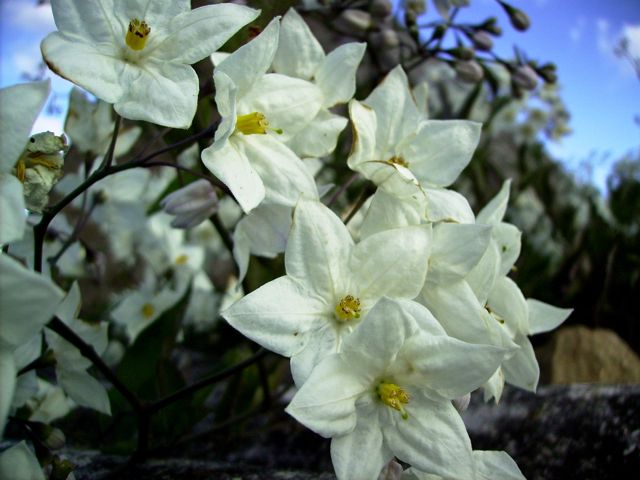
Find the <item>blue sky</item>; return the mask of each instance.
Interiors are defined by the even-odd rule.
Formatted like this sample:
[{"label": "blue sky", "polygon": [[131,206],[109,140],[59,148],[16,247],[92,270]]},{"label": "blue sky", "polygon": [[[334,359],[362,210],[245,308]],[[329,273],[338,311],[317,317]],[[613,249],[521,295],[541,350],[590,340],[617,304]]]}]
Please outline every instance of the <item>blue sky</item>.
[{"label": "blue sky", "polygon": [[[495,15],[503,27],[504,35],[496,41],[496,52],[510,58],[514,43],[518,45],[532,58],[557,63],[562,95],[572,115],[571,124],[574,133],[557,144],[549,144],[549,149],[556,159],[561,160],[582,179],[589,179],[602,189],[612,162],[630,151],[640,149],[640,126],[634,122],[634,116],[640,115],[640,83],[629,63],[615,56],[612,50],[623,34],[631,37],[632,46],[640,57],[640,0],[511,0],[511,4],[526,11],[532,20],[531,28],[525,33],[514,31],[508,23],[507,17],[494,0],[471,0],[471,7],[462,10],[459,19],[478,20]],[[40,60],[39,41],[55,28],[49,5],[36,7],[36,0],[0,0],[0,87],[22,82],[21,71],[35,71]],[[44,113],[33,130],[50,130],[60,133],[62,114]],[[68,82],[53,76],[53,90],[58,97],[53,103],[66,107],[64,100],[70,87]],[[431,5],[427,16],[437,15]]]}]

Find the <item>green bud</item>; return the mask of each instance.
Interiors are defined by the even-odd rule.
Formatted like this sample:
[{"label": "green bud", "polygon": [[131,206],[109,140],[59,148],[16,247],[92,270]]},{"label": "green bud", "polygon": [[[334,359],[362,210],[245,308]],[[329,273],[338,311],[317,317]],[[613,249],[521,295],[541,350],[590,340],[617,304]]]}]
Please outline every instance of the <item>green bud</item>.
[{"label": "green bud", "polygon": [[522,31],[526,31],[530,26],[530,20],[526,13],[502,1],[498,1],[508,15],[511,23],[513,27],[517,30]]}]

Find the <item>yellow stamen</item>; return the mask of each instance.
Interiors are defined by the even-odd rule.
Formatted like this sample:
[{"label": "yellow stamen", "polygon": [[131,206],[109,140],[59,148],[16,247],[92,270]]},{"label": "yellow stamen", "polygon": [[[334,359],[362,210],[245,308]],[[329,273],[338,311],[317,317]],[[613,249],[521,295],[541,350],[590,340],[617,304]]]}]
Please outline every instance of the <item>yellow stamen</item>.
[{"label": "yellow stamen", "polygon": [[409,395],[399,386],[392,383],[382,382],[376,387],[376,392],[380,400],[386,405],[400,412],[403,419],[406,420],[408,417],[408,413],[404,410],[403,404],[408,404],[410,400]]},{"label": "yellow stamen", "polygon": [[145,303],[142,308],[141,310],[142,314],[145,318],[149,319],[153,316],[155,312],[155,308],[149,303]]},{"label": "yellow stamen", "polygon": [[183,265],[187,263],[188,259],[188,255],[184,254],[180,255],[175,259],[175,264],[178,265]]},{"label": "yellow stamen", "polygon": [[25,160],[19,159],[15,166],[16,172],[15,174],[21,183],[24,183],[25,178],[26,174],[26,165],[24,161]]},{"label": "yellow stamen", "polygon": [[240,132],[246,135],[253,134],[266,134],[268,129],[281,135],[284,132],[280,129],[274,129],[269,127],[269,124],[264,114],[257,112],[252,112],[252,113],[237,116],[236,123],[236,131]]},{"label": "yellow stamen", "polygon": [[408,168],[409,167],[409,163],[405,160],[403,158],[396,156],[394,156],[387,160],[387,163],[392,164],[399,165],[403,167]]},{"label": "yellow stamen", "polygon": [[347,321],[356,318],[360,318],[361,310],[360,303],[359,299],[351,295],[348,295],[340,300],[335,309],[336,315],[340,321]]},{"label": "yellow stamen", "polygon": [[144,48],[149,34],[151,30],[145,21],[141,21],[135,18],[130,21],[125,40],[127,45],[132,49],[138,51]]}]

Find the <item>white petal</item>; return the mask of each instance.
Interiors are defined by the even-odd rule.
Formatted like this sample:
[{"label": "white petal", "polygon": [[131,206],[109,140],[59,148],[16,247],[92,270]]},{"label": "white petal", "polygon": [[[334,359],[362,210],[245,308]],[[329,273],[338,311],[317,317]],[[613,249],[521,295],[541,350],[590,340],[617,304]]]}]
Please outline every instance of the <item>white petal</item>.
[{"label": "white petal", "polygon": [[313,371],[311,375],[298,391],[285,411],[307,427],[326,438],[338,435],[343,435],[353,430],[356,424],[356,401],[370,386],[354,373],[339,355],[332,355],[321,362]]},{"label": "white petal", "polygon": [[0,255],[0,290],[2,294],[2,300],[0,304],[0,343],[14,348],[22,344],[38,333],[44,324],[50,320],[63,296],[62,291],[49,280],[42,276],[26,269],[16,261],[6,255]]},{"label": "white petal", "polygon": [[475,223],[475,218],[466,198],[457,192],[447,189],[423,187],[425,193],[427,198],[426,215],[427,219],[432,222],[444,221],[462,223]]},{"label": "white petal", "polygon": [[500,254],[496,243],[492,239],[489,243],[486,251],[478,263],[465,278],[465,279],[474,292],[478,301],[481,305],[485,305],[489,294],[495,282],[499,275],[500,261]]},{"label": "white petal", "polygon": [[283,276],[266,284],[244,297],[221,314],[229,324],[254,341],[275,352],[288,357],[300,351],[310,339],[312,332],[325,324],[327,315],[330,310],[325,303],[289,276]]},{"label": "white petal", "polygon": [[194,70],[189,66],[171,63],[160,60],[147,59],[144,63],[142,69],[128,64],[122,75],[121,83],[126,89],[116,102],[114,106],[116,112],[125,118],[136,120],[142,120],[169,127],[186,129],[190,126],[196,110],[199,85],[198,78]]},{"label": "white petal", "polygon": [[376,139],[377,121],[376,114],[372,108],[353,99],[349,104],[349,113],[352,124],[354,140],[351,153],[347,161],[349,168],[359,171],[364,163],[376,160],[382,160],[376,156]]},{"label": "white petal", "polygon": [[[128,0],[126,1],[116,1],[114,11],[119,21],[124,22],[122,26],[126,28],[130,19],[136,18],[146,21],[152,29],[149,41],[153,39],[154,33],[163,33],[171,19],[192,10],[189,0]],[[110,3],[113,4],[114,0],[97,0],[101,5],[101,8],[106,9]],[[81,3],[83,0],[75,0],[75,3]],[[87,3],[95,3],[95,0],[93,0]]]},{"label": "white petal", "polygon": [[348,120],[342,116],[336,115],[326,110],[320,110],[314,119],[309,122],[306,127],[296,133],[286,144],[300,157],[323,157],[328,155],[335,150],[339,135],[348,123]]},{"label": "white petal", "polygon": [[4,451],[0,455],[0,478],[6,479],[27,480],[46,480],[43,471],[36,456],[27,445],[25,441],[22,441]]},{"label": "white petal", "polygon": [[33,125],[47,99],[50,89],[50,80],[40,82],[26,83],[0,89],[0,174],[10,173],[19,157],[25,148]]},{"label": "white petal", "polygon": [[424,334],[409,339],[402,352],[411,365],[424,376],[425,385],[447,398],[453,399],[467,394],[484,384],[500,365],[504,357],[505,350],[491,346],[468,343],[446,336],[432,336]]},{"label": "white petal", "polygon": [[0,389],[0,440],[3,436],[4,428],[11,405],[16,384],[16,368],[12,352],[7,348],[0,345],[0,384],[2,385],[2,389]]},{"label": "white petal", "polygon": [[301,196],[310,199],[318,199],[319,197],[315,181],[298,157],[287,147],[276,139],[269,135],[246,135],[238,134],[234,140],[238,143],[242,142],[242,147],[253,168],[261,178],[265,188],[265,202],[292,207],[296,205]]},{"label": "white petal", "polygon": [[116,43],[120,38],[124,41],[122,27],[114,15],[114,0],[59,0],[51,3],[51,7],[56,26],[66,36],[92,43]]},{"label": "white petal", "polygon": [[396,423],[396,428],[386,428],[385,433],[385,438],[392,452],[401,460],[411,464],[414,468],[439,475],[445,478],[459,478],[470,479],[474,477],[474,472],[471,445],[464,423],[450,401],[434,401],[419,393],[410,400],[406,408],[409,415],[407,420],[401,419],[399,415]]},{"label": "white petal", "polygon": [[220,124],[216,130],[214,138],[214,143],[226,142],[235,131],[237,116],[236,104],[237,100],[237,87],[229,77],[223,72],[215,70],[213,77],[216,91],[215,98],[216,105],[219,113],[222,118]]},{"label": "white petal", "polygon": [[507,208],[511,183],[511,179],[506,179],[503,184],[500,191],[490,201],[478,214],[477,219],[477,223],[490,224],[494,225],[500,223],[504,217]]},{"label": "white petal", "polygon": [[376,299],[383,297],[413,299],[418,295],[425,281],[429,256],[431,247],[431,224],[422,226],[411,226],[398,229],[388,230],[369,236],[357,244],[353,250],[349,265],[353,278],[353,282],[360,295],[368,299]]},{"label": "white petal", "polygon": [[409,199],[400,200],[395,196],[387,192],[382,189],[378,189],[373,196],[360,229],[360,234],[361,238],[365,238],[375,233],[391,229],[415,225],[420,225],[424,206]]},{"label": "white petal", "polygon": [[496,281],[492,290],[488,298],[487,305],[500,317],[506,321],[505,325],[511,332],[514,337],[516,333],[527,334],[529,331],[529,315],[527,303],[522,293],[516,283],[508,277],[499,277]]},{"label": "white petal", "polygon": [[480,138],[481,124],[464,120],[426,120],[421,124],[416,137],[402,152],[405,160],[409,162],[410,167],[422,184],[445,187],[451,185],[470,161]]},{"label": "white petal", "polygon": [[192,64],[206,57],[220,48],[225,42],[245,25],[252,21],[259,15],[259,11],[244,6],[227,4],[228,5],[208,5],[185,12],[171,18],[168,28],[172,32],[159,43],[153,46],[153,51],[148,53],[158,59],[186,64]]},{"label": "white petal", "polygon": [[484,395],[484,401],[487,402],[492,398],[494,398],[497,405],[501,398],[503,392],[505,381],[504,374],[502,368],[498,368],[485,384],[483,385]]},{"label": "white petal", "polygon": [[2,245],[19,240],[23,237],[26,224],[27,216],[25,212],[25,203],[22,183],[14,176],[8,173],[0,173],[0,245]]},{"label": "white petal", "polygon": [[530,298],[526,300],[528,306],[530,331],[528,333],[531,335],[550,331],[556,328],[565,321],[568,316],[572,313],[573,309],[567,309],[559,308],[537,300]]},{"label": "white petal", "polygon": [[430,266],[428,274],[431,281],[443,284],[459,280],[465,277],[480,260],[487,249],[491,236],[491,227],[483,225],[440,223],[434,229],[433,247],[429,261]]},{"label": "white petal", "polygon": [[520,254],[521,248],[521,236],[522,232],[515,226],[507,223],[500,223],[493,226],[492,235],[498,247],[501,259],[499,274],[504,276],[510,272]]},{"label": "white petal", "polygon": [[340,343],[339,333],[333,324],[333,319],[331,313],[325,316],[323,323],[314,331],[309,333],[307,337],[307,341],[302,350],[291,356],[290,364],[292,377],[295,385],[299,387],[306,383],[309,377],[317,366],[327,357],[338,352]]},{"label": "white petal", "polygon": [[354,95],[356,84],[356,80],[355,76],[357,68],[364,54],[366,47],[366,43],[356,43],[352,42],[340,46],[328,54],[316,73],[315,78],[317,84],[322,91],[324,96],[323,107],[331,107],[335,105],[348,102]]},{"label": "white petal", "polygon": [[536,392],[540,372],[538,363],[532,345],[525,335],[517,336],[515,340],[520,347],[511,358],[505,360],[502,366],[506,382],[529,391]]},{"label": "white petal", "polygon": [[291,7],[281,21],[280,34],[278,49],[273,62],[273,67],[275,71],[282,74],[307,80],[312,79],[325,56],[323,48],[300,15]]},{"label": "white petal", "polygon": [[490,451],[474,450],[473,455],[477,471],[477,476],[479,480],[526,480],[516,463],[505,451]]},{"label": "white petal", "polygon": [[121,77],[126,67],[126,63],[117,57],[115,46],[107,48],[99,47],[89,44],[70,40],[57,32],[48,35],[41,44],[41,50],[43,58],[51,70],[62,77],[84,88],[97,97],[109,103],[116,103],[127,91],[125,86],[121,84]]},{"label": "white petal", "polygon": [[206,148],[201,154],[204,165],[221,181],[228,187],[244,211],[249,212],[260,204],[265,196],[265,187],[260,177],[249,162],[240,144],[235,143],[233,138],[226,142]]},{"label": "white petal", "polygon": [[244,96],[253,86],[267,71],[271,65],[277,49],[278,44],[279,26],[279,19],[275,17],[257,37],[241,47],[219,64],[216,68],[227,74],[238,87],[240,97]]},{"label": "white petal", "polygon": [[349,256],[353,241],[347,229],[340,219],[329,209],[317,201],[307,200],[301,200],[294,211],[294,217],[285,254],[285,263],[287,274],[308,285],[319,296],[329,301],[333,301],[336,296],[335,287],[346,275]]},{"label": "white petal", "polygon": [[331,444],[331,456],[336,475],[339,480],[364,479],[376,479],[380,471],[393,455],[385,445],[383,441],[383,434],[379,424],[369,417],[360,419],[356,427],[351,433],[333,438]]},{"label": "white petal", "polygon": [[57,377],[60,384],[66,393],[78,404],[95,410],[110,416],[111,412],[109,399],[105,387],[84,370],[73,370],[57,368]]}]

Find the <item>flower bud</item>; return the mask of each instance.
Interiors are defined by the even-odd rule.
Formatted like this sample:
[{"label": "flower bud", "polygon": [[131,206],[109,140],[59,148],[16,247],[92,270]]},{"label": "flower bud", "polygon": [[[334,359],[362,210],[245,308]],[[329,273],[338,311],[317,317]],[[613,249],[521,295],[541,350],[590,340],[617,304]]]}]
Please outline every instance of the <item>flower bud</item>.
[{"label": "flower bud", "polygon": [[67,480],[72,473],[75,466],[70,460],[61,458],[58,455],[53,458],[51,473],[48,480]]},{"label": "flower bud", "polygon": [[515,84],[523,89],[528,90],[533,90],[536,88],[538,80],[537,75],[533,68],[530,65],[527,64],[518,66],[512,74],[512,79]]},{"label": "flower bud", "polygon": [[461,80],[468,83],[476,83],[482,80],[484,73],[481,66],[474,59],[469,61],[462,61],[456,62],[455,67],[454,67],[458,77]]},{"label": "flower bud", "polygon": [[480,30],[473,33],[471,37],[471,42],[472,40],[474,46],[477,50],[486,51],[491,51],[493,47],[493,41],[489,35],[485,32]]},{"label": "flower bud", "polygon": [[536,73],[543,78],[545,82],[553,84],[557,82],[556,65],[551,63],[549,63],[541,66],[540,68],[536,69]]},{"label": "flower bud", "polygon": [[361,10],[351,9],[345,9],[334,22],[334,28],[346,34],[356,36],[360,36],[367,32],[372,27],[372,18],[369,13]]},{"label": "flower bud", "polygon": [[404,6],[406,11],[411,11],[417,15],[424,13],[426,10],[426,0],[404,0]]},{"label": "flower bud", "polygon": [[461,60],[471,60],[475,58],[475,54],[473,50],[469,48],[463,47],[457,47],[446,50],[446,53],[448,53],[454,57]]},{"label": "flower bud", "polygon": [[373,17],[380,18],[386,18],[391,14],[392,10],[392,6],[390,0],[373,0],[370,5],[369,11]]},{"label": "flower bud", "polygon": [[372,44],[375,48],[384,49],[391,49],[396,48],[400,46],[400,40],[398,35],[396,31],[390,28],[383,28],[378,32],[373,32],[370,36],[370,40]]},{"label": "flower bud", "polygon": [[218,206],[218,198],[210,182],[204,179],[200,179],[172,193],[163,199],[160,204],[165,212],[175,216],[170,225],[175,228],[186,229],[191,228],[201,223],[212,215],[216,210]]},{"label": "flower bud", "polygon": [[30,422],[29,424],[31,429],[48,448],[52,450],[57,450],[65,446],[66,440],[64,433],[59,429],[40,422]]},{"label": "flower bud", "polygon": [[479,26],[479,29],[487,32],[495,36],[500,36],[502,33],[502,28],[497,24],[497,20],[495,17],[491,17],[488,19]]},{"label": "flower bud", "polygon": [[517,30],[521,31],[525,31],[529,28],[530,24],[530,20],[527,14],[524,12],[504,2],[500,1],[501,6],[503,7],[505,11],[508,15],[511,23],[513,27]]}]

